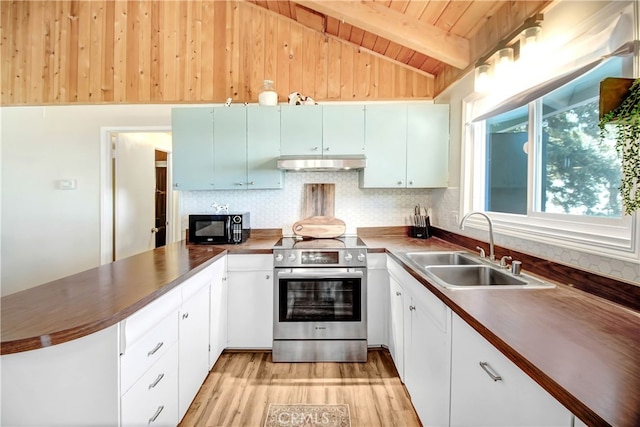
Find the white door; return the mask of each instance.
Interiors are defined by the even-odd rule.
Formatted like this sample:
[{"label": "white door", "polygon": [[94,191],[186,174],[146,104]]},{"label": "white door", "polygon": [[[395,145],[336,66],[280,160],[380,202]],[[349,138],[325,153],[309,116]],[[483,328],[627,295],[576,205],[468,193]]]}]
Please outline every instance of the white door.
[{"label": "white door", "polygon": [[155,234],[152,230],[155,226],[155,147],[151,144],[141,142],[139,134],[131,133],[118,134],[115,153],[115,177],[114,181],[115,189],[114,199],[115,231],[115,243],[114,248],[116,260],[137,254],[155,248]]}]

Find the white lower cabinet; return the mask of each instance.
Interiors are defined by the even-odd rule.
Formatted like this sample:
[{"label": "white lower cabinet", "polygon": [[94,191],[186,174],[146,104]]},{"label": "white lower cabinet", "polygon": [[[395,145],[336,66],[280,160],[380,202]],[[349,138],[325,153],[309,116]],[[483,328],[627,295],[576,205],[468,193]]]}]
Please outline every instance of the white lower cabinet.
[{"label": "white lower cabinet", "polygon": [[122,426],[139,426],[143,425],[158,426],[164,426],[177,425],[179,418],[177,400],[178,402],[178,344],[174,343],[158,361],[145,373],[138,380],[121,398]]},{"label": "white lower cabinet", "polygon": [[453,342],[451,386],[451,426],[459,427],[464,426],[518,427],[529,426],[571,426],[571,413],[459,317],[453,315]]},{"label": "white lower cabinet", "polygon": [[273,344],[273,300],[274,296],[273,263],[272,255],[251,255],[233,254],[227,256],[228,319],[228,338],[227,347],[237,349],[271,349]]},{"label": "white lower cabinet", "polygon": [[[183,284],[183,303],[180,310],[179,325],[179,358],[178,373],[179,383],[178,387],[179,395],[179,419],[182,419],[209,372],[209,321],[209,295],[211,280],[210,271],[206,271],[189,280],[195,282]],[[191,291],[193,293],[186,298],[186,293]]]},{"label": "white lower cabinet", "polygon": [[390,275],[389,280],[390,284],[389,291],[389,299],[390,303],[389,310],[389,339],[388,344],[390,353],[395,365],[401,380],[404,382],[405,378],[404,373],[404,361],[405,357],[404,352],[405,345],[404,344],[404,290],[398,281],[394,276]]},{"label": "white lower cabinet", "polygon": [[209,317],[210,321],[209,354],[209,369],[211,369],[225,348],[227,343],[227,280],[226,267],[227,269],[226,257],[224,257],[212,265],[212,280],[210,290],[210,298]]},{"label": "white lower cabinet", "polygon": [[387,327],[388,320],[389,278],[386,267],[386,253],[369,253],[367,263],[367,336],[368,346],[373,347],[379,347],[386,343]]},{"label": "white lower cabinet", "polygon": [[451,310],[395,262],[389,260],[391,310],[392,330],[397,331],[394,340],[395,361],[397,368],[400,361],[402,368],[398,369],[410,395],[413,404],[423,426],[449,426],[449,404],[451,359]]}]

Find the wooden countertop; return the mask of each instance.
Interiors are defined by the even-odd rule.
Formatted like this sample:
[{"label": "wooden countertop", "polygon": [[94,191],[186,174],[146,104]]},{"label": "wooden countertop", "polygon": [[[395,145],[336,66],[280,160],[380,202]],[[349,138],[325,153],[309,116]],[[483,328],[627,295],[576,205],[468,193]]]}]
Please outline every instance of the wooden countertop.
[{"label": "wooden countertop", "polygon": [[411,250],[466,250],[460,247],[436,238],[424,240],[396,236],[379,238],[362,238],[370,249],[377,252],[382,247],[414,277],[433,293],[574,414],[591,426],[640,427],[640,313],[636,311],[551,280],[545,280],[556,283],[557,287],[552,289],[492,289],[450,290],[432,283],[427,276],[415,270],[399,256],[399,252]]},{"label": "wooden countertop", "polygon": [[[589,425],[600,426],[634,427],[640,424],[640,313],[562,284],[553,289],[512,290],[504,289],[448,290],[431,283],[428,278],[404,263],[397,253],[407,250],[465,250],[461,247],[437,238],[423,240],[400,236],[373,237],[361,236],[371,252],[388,253],[402,264],[406,270],[565,406]],[[1,354],[15,353],[53,345],[84,336],[117,323],[203,269],[225,253],[270,254],[277,237],[252,238],[240,245],[210,246],[186,245],[180,242],[90,270],[1,298]]]},{"label": "wooden countertop", "polygon": [[226,253],[272,253],[272,248],[279,237],[254,238],[244,244],[215,246],[187,245],[183,241],[91,269],[29,289],[2,297],[0,301],[1,335],[0,354],[10,354],[50,346],[79,338],[108,327],[124,319],[200,271]]}]

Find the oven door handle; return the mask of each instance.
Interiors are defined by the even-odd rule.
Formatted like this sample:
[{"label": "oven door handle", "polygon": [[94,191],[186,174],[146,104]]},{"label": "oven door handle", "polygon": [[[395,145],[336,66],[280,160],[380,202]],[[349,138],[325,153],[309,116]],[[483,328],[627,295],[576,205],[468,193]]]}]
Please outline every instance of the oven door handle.
[{"label": "oven door handle", "polygon": [[363,278],[365,273],[361,270],[354,270],[348,271],[342,270],[338,271],[334,270],[328,270],[320,271],[316,270],[294,271],[287,270],[289,271],[280,271],[276,273],[277,278],[290,279],[294,279],[323,278],[328,279],[337,278],[341,279],[356,278]]}]

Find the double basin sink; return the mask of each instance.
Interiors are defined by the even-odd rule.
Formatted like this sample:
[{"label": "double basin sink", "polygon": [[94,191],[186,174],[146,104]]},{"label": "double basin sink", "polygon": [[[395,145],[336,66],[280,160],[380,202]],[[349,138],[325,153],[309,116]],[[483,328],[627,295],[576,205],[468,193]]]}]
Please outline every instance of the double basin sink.
[{"label": "double basin sink", "polygon": [[399,255],[428,276],[441,286],[452,289],[478,289],[499,288],[503,289],[548,288],[556,286],[527,275],[515,275],[507,270],[478,257],[464,252],[452,252],[404,252]]}]

